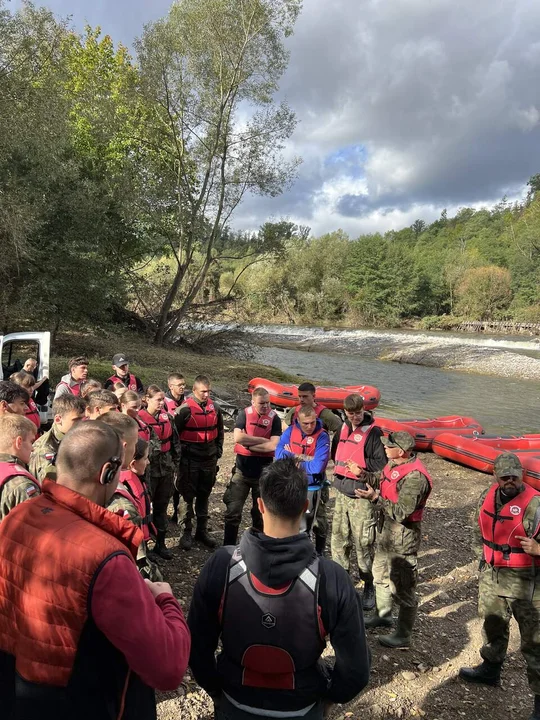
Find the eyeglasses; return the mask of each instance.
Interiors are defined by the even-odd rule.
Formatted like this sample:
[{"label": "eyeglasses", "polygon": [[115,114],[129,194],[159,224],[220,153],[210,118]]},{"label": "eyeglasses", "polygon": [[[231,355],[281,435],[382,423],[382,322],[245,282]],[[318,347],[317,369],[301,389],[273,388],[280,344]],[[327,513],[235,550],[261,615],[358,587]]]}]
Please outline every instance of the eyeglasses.
[{"label": "eyeglasses", "polygon": [[391,444],[397,447],[405,452],[407,452],[408,451],[399,444],[396,440],[395,440],[393,432],[388,435],[388,439]]}]

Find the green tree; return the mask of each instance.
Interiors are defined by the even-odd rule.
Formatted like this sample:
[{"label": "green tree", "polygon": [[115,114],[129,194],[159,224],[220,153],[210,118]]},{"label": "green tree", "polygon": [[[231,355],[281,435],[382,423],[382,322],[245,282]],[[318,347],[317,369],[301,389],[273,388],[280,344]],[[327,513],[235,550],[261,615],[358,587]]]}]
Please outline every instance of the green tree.
[{"label": "green tree", "polygon": [[479,320],[483,319],[487,320],[496,319],[509,308],[512,299],[511,280],[510,272],[506,269],[491,265],[487,266],[469,269],[464,275],[462,281],[457,290],[458,300],[458,310],[468,317]]},{"label": "green tree", "polygon": [[285,103],[275,105],[272,99],[289,59],[283,41],[291,33],[300,8],[300,0],[180,0],[172,6],[167,18],[148,26],[137,46],[140,67],[142,105],[148,109],[144,117],[139,161],[145,178],[146,204],[143,221],[148,233],[162,239],[175,263],[174,277],[162,302],[156,320],[155,342],[160,344],[173,336],[203,287],[208,273],[219,257],[218,242],[246,192],[276,196],[289,184],[295,175],[298,159],[285,160],[281,152],[295,125],[294,115]]}]

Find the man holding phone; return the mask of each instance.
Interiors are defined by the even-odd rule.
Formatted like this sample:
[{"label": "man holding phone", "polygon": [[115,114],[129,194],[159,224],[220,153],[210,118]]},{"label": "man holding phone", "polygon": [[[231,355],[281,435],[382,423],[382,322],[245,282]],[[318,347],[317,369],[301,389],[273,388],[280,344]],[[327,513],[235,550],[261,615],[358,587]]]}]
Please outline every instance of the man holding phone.
[{"label": "man holding phone", "polygon": [[362,395],[354,393],[345,397],[344,404],[345,420],[339,434],[334,460],[335,464],[334,487],[337,491],[334,512],[331,543],[332,558],[348,571],[350,570],[350,552],[354,543],[361,578],[364,582],[363,599],[363,610],[372,610],[375,604],[372,568],[376,526],[375,510],[369,500],[358,497],[354,490],[367,488],[366,483],[374,474],[378,475],[386,464],[386,455],[381,440],[382,430],[374,425],[374,419],[371,413],[365,411]]}]

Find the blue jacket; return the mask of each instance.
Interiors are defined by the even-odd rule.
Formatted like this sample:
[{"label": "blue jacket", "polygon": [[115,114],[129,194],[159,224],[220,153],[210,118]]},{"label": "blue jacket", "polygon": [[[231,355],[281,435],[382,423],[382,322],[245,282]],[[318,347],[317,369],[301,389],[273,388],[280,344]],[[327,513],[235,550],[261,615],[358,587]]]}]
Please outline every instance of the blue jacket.
[{"label": "blue jacket", "polygon": [[[318,436],[314,456],[308,461],[303,461],[300,465],[305,471],[308,477],[309,490],[314,491],[323,487],[326,481],[325,471],[330,457],[330,440],[327,431],[323,429],[323,432]],[[290,444],[292,430],[295,425],[299,428],[302,434],[302,439],[307,435],[303,433],[297,420],[296,419],[282,435],[279,441],[275,454],[276,460],[288,457],[294,457],[295,454],[285,449],[286,445]],[[321,420],[317,418],[316,432],[323,428]]]}]

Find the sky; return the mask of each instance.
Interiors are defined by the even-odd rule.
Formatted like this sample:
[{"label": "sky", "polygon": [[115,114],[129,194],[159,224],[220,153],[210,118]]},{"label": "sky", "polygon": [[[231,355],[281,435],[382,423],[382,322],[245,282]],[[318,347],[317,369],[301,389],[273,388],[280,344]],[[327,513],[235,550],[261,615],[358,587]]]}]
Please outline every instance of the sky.
[{"label": "sky", "polygon": [[[291,62],[281,82],[278,99],[285,98],[296,113],[299,124],[285,151],[304,159],[293,187],[278,198],[247,197],[231,224],[238,228],[256,228],[267,220],[284,217],[311,228],[314,236],[340,228],[355,237],[362,233],[404,228],[416,220],[434,221],[445,207],[451,216],[461,206],[491,206],[505,195],[513,199],[523,196],[528,178],[540,170],[540,3],[534,0],[304,0],[304,7],[288,45]],[[81,30],[87,21],[129,46],[145,25],[168,12],[169,0],[39,0],[61,17],[71,15],[74,26]],[[17,0],[7,5],[16,8]]]}]

